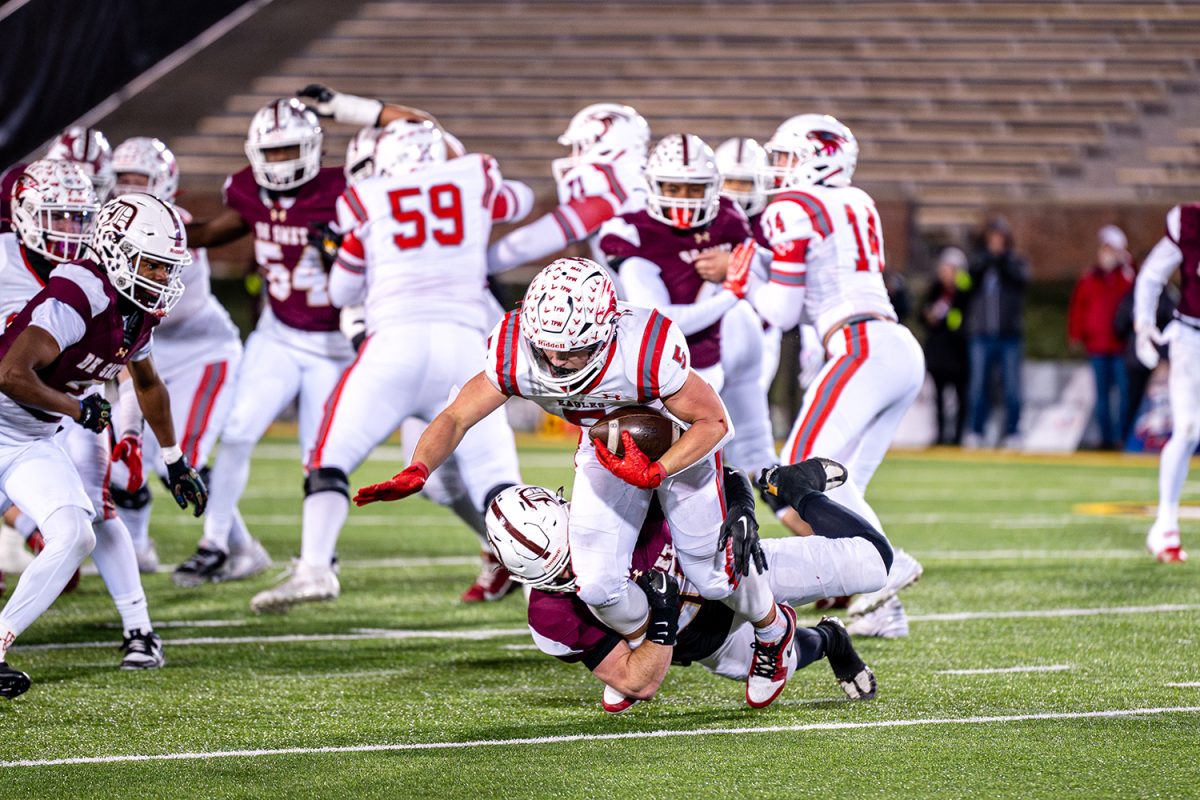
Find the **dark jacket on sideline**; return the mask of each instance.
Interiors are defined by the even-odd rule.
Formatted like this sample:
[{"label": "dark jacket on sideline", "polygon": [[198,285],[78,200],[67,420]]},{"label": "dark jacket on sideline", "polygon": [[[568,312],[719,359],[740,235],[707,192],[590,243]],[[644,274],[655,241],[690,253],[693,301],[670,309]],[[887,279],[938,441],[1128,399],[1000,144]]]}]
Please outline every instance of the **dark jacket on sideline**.
[{"label": "dark jacket on sideline", "polygon": [[994,256],[984,248],[975,253],[968,268],[973,289],[968,303],[967,328],[970,335],[985,335],[1018,337],[1024,334],[1024,294],[1031,277],[1030,263],[1010,249],[999,256]]}]

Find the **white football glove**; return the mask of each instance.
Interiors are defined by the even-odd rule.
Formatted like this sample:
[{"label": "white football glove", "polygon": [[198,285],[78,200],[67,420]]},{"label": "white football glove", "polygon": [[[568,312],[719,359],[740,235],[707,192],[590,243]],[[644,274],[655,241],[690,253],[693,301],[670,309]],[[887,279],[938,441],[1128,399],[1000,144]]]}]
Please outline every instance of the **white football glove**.
[{"label": "white football glove", "polygon": [[1135,353],[1138,359],[1147,369],[1152,370],[1157,366],[1160,360],[1159,346],[1165,342],[1163,335],[1156,325],[1150,324],[1138,328],[1135,335]]},{"label": "white football glove", "polygon": [[382,101],[339,92],[319,84],[311,84],[297,92],[298,99],[319,116],[327,118],[332,117],[335,121],[365,127],[376,126],[383,108]]}]

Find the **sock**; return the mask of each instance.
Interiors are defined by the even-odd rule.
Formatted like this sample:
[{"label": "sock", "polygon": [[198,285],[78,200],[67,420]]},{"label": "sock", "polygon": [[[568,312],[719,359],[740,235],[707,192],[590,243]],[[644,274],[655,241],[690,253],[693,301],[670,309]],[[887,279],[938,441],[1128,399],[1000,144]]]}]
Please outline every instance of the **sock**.
[{"label": "sock", "polygon": [[1161,451],[1159,479],[1159,505],[1155,526],[1162,530],[1179,530],[1178,514],[1182,489],[1187,477],[1191,455],[1195,451],[1197,443],[1182,430],[1176,430]]},{"label": "sock", "polygon": [[777,609],[774,620],[770,623],[762,627],[755,627],[755,636],[761,641],[766,643],[775,642],[782,638],[786,634],[787,626],[787,619],[785,614]]},{"label": "sock", "polygon": [[305,497],[303,505],[302,538],[301,547],[301,561],[309,566],[328,569],[332,561],[336,548],[337,540],[348,516],[349,498],[337,491],[320,491]]},{"label": "sock", "polygon": [[0,662],[6,661],[6,655],[8,650],[11,646],[16,637],[15,632],[8,627],[0,617]]},{"label": "sock", "polygon": [[490,546],[487,541],[484,517],[471,501],[469,497],[464,494],[453,501],[450,505],[451,510],[469,527],[473,530],[490,552]]},{"label": "sock", "polygon": [[240,442],[222,442],[213,468],[210,474],[209,501],[205,516],[203,540],[213,548],[228,552],[230,538],[238,503],[248,481],[254,443]]},{"label": "sock", "polygon": [[118,517],[93,524],[96,535],[96,544],[92,556],[121,617],[126,634],[135,628],[147,633],[151,628],[146,599],[131,538],[123,522]]},{"label": "sock", "polygon": [[243,551],[249,548],[253,542],[253,538],[249,532],[239,510],[235,507],[232,517],[232,523],[229,530],[228,547],[231,552],[236,551]]},{"label": "sock", "polygon": [[53,511],[40,527],[46,543],[45,549],[35,557],[20,577],[16,587],[0,614],[0,630],[8,630],[7,636],[15,637],[29,627],[58,597],[79,566],[95,546],[95,535],[92,529],[90,513],[76,506],[68,506]]},{"label": "sock", "polygon": [[796,668],[800,669],[824,657],[826,646],[826,637],[819,628],[797,628],[795,635],[795,643],[797,658]]},{"label": "sock", "polygon": [[750,621],[761,620],[770,614],[776,603],[768,578],[751,568],[749,575],[743,576],[736,590],[721,600],[738,615]]},{"label": "sock", "polygon": [[145,550],[149,544],[149,523],[152,504],[148,503],[144,506],[136,509],[117,507],[117,515],[124,524],[133,543],[134,550],[139,552]]}]

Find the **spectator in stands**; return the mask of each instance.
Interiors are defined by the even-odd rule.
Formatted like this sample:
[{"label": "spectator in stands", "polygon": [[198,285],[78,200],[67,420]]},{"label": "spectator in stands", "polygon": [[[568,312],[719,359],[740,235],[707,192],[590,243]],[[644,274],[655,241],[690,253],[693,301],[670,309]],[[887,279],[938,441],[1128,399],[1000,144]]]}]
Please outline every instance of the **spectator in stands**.
[{"label": "spectator in stands", "polygon": [[997,216],[989,220],[983,232],[980,245],[970,265],[971,293],[968,303],[967,326],[969,337],[970,374],[969,379],[970,409],[970,432],[963,442],[969,447],[981,446],[986,423],[991,413],[990,378],[993,371],[998,366],[1001,375],[1005,410],[1004,445],[1012,449],[1020,445],[1018,430],[1022,401],[1021,382],[1024,324],[1024,295],[1030,279],[1030,264],[1015,252],[1011,228],[1005,218]]},{"label": "spectator in stands", "polygon": [[[921,323],[926,330],[925,345],[926,366],[934,382],[936,397],[938,444],[961,444],[964,424],[967,413],[967,383],[968,373],[967,342],[964,327],[964,310],[970,286],[966,255],[960,248],[950,247],[942,251],[938,259],[935,279],[927,291],[920,310]],[[946,412],[945,397],[947,388],[953,388],[956,403],[953,420],[949,420]]]},{"label": "spectator in stands", "polygon": [[[1087,354],[1094,373],[1096,389],[1095,416],[1101,432],[1101,449],[1117,449],[1123,440],[1123,421],[1129,417],[1129,387],[1124,355],[1128,339],[1117,333],[1116,318],[1121,301],[1132,291],[1135,274],[1125,233],[1116,225],[1106,225],[1099,230],[1096,263],[1087,270],[1076,285],[1071,298],[1068,315],[1068,341],[1073,350],[1081,350]],[[1112,408],[1111,397],[1115,390],[1118,399],[1117,408]]]}]

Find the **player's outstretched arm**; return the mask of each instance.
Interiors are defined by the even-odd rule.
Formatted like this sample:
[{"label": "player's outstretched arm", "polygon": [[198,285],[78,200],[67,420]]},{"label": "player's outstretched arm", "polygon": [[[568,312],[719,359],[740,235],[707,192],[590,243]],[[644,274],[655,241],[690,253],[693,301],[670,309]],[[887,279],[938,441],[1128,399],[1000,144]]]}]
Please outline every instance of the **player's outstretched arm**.
[{"label": "player's outstretched arm", "polygon": [[197,472],[189,463],[176,441],[168,391],[154,366],[152,358],[148,356],[143,359],[129,362],[128,368],[138,402],[146,421],[160,444],[163,458],[168,470],[168,482],[178,505],[185,510],[191,504],[195,518],[203,515],[207,502],[207,488]]},{"label": "player's outstretched arm", "polygon": [[[41,327],[31,325],[18,336],[0,362],[0,391],[20,404],[67,416],[86,425],[89,416],[93,415],[81,401],[44,383],[36,371],[50,364],[61,352],[58,342],[53,335]],[[93,424],[100,424],[99,416],[104,416],[103,422],[106,426],[112,409],[101,397],[100,402],[104,408],[93,409],[97,418]],[[89,429],[97,431],[102,430],[102,426]]]},{"label": "player's outstretched arm", "polygon": [[382,127],[395,120],[428,121],[441,127],[434,116],[420,109],[339,92],[321,84],[310,84],[297,92],[297,98],[319,116],[359,127]]},{"label": "player's outstretched arm", "polygon": [[236,240],[251,232],[251,230],[239,213],[228,208],[215,218],[203,221],[192,222],[185,225],[188,246],[194,249],[219,246]]},{"label": "player's outstretched arm", "polygon": [[361,488],[354,498],[355,505],[362,506],[372,502],[398,500],[416,493],[422,489],[430,472],[443,464],[455,450],[468,430],[479,421],[502,406],[508,398],[490,384],[482,372],[466,383],[448,407],[435,417],[418,440],[410,466],[388,481]]},{"label": "player's outstretched arm", "polygon": [[664,405],[670,413],[690,426],[661,458],[660,462],[668,475],[673,475],[691,466],[715,451],[731,433],[731,426],[727,418],[725,407],[712,387],[692,370],[680,390],[671,396],[663,398]]},{"label": "player's outstretched arm", "polygon": [[626,641],[621,641],[593,671],[597,678],[628,698],[636,700],[649,700],[655,695],[669,668],[677,636],[679,607],[679,587],[674,577],[660,571],[652,571],[639,576],[637,584],[647,596],[650,617],[645,642],[635,650],[631,649]]}]

